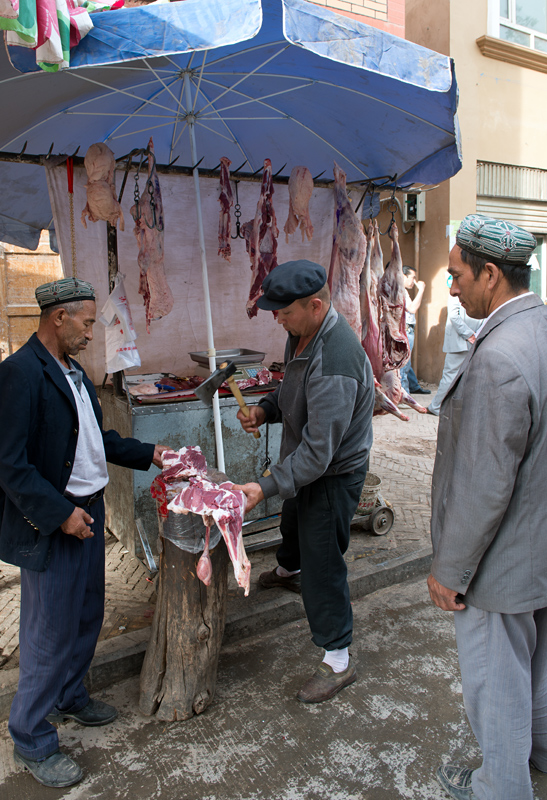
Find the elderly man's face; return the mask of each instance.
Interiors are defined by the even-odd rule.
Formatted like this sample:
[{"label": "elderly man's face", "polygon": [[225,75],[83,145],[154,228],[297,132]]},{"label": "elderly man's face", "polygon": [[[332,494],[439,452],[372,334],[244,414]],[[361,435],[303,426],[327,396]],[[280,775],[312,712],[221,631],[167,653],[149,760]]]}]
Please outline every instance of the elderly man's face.
[{"label": "elderly man's face", "polygon": [[86,349],[87,345],[93,338],[93,326],[95,322],[96,312],[96,305],[94,301],[86,300],[83,303],[83,309],[77,312],[71,317],[65,313],[62,326],[60,326],[58,335],[65,353],[72,355],[76,355],[81,351]]},{"label": "elderly man's face", "polygon": [[304,337],[313,335],[318,329],[321,323],[320,316],[321,318],[322,302],[317,298],[308,301],[304,304],[298,300],[277,312],[277,322],[282,325],[287,332],[295,336]]},{"label": "elderly man's face", "polygon": [[449,292],[453,297],[457,297],[469,316],[476,319],[481,319],[488,316],[492,292],[488,286],[490,275],[485,268],[476,279],[470,266],[461,260],[461,248],[456,244],[450,252],[448,271],[452,277],[452,284]]}]

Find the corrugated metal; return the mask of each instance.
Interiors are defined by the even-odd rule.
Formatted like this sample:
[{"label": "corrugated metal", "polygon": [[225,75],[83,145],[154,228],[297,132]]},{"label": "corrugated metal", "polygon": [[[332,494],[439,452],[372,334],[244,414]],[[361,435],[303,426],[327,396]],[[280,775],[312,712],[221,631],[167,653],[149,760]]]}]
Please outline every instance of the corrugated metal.
[{"label": "corrugated metal", "polygon": [[526,202],[504,198],[479,197],[477,199],[477,212],[497,218],[501,218],[514,223],[534,233],[547,234],[547,203],[531,202]]},{"label": "corrugated metal", "polygon": [[541,202],[547,202],[547,170],[488,162],[477,161],[477,196],[526,200]]}]

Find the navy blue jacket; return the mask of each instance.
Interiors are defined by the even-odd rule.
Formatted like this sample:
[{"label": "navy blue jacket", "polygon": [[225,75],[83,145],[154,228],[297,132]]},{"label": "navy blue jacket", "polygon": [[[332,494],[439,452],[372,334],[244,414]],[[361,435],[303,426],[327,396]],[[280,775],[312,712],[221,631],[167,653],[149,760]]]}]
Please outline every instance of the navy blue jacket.
[{"label": "navy blue jacket", "polygon": [[[52,537],[61,535],[60,526],[73,512],[75,506],[63,495],[72,471],[78,436],[78,415],[73,394],[65,376],[54,358],[34,334],[23,347],[0,364],[0,560],[35,571],[46,570]],[[144,444],[132,438],[121,438],[116,431],[102,432],[107,461],[121,466],[147,470],[152,462],[155,444]],[[93,385],[84,372],[84,379],[101,431],[102,427],[102,411]]]}]

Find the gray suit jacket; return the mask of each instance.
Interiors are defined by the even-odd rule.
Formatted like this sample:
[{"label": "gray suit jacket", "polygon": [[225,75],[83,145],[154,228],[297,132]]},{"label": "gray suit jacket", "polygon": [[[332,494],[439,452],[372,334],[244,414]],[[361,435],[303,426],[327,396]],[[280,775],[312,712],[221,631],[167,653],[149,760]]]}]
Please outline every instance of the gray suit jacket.
[{"label": "gray suit jacket", "polygon": [[448,353],[452,353],[465,352],[471,348],[471,344],[467,341],[478,329],[482,323],[482,320],[477,320],[468,316],[457,298],[449,295],[447,306],[447,316],[443,348],[443,352]]},{"label": "gray suit jacket", "polygon": [[434,555],[432,573],[441,584],[464,595],[468,604],[489,611],[516,613],[547,607],[547,309],[535,294],[513,301],[498,311],[486,325],[463,364],[441,407],[436,460],[433,474],[431,531]]}]

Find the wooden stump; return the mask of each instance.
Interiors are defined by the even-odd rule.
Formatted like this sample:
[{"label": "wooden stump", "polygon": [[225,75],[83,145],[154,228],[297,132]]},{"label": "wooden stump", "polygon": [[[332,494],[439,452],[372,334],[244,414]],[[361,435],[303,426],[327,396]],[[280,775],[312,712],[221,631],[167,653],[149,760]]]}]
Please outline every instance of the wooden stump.
[{"label": "wooden stump", "polygon": [[218,661],[226,619],[228,554],[223,538],[211,552],[213,575],[210,586],[206,587],[196,576],[196,566],[201,553],[194,554],[184,551],[167,539],[163,539],[163,549],[160,559],[158,597],[149,641],[140,678],[140,710],[147,715],[154,715],[161,721],[183,720],[203,712],[213,700]]}]

